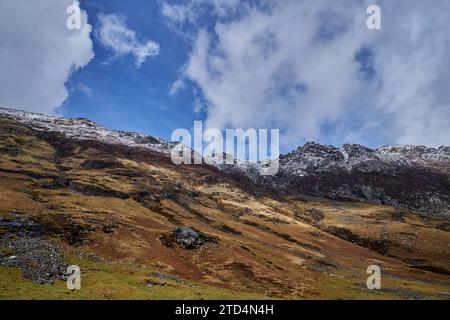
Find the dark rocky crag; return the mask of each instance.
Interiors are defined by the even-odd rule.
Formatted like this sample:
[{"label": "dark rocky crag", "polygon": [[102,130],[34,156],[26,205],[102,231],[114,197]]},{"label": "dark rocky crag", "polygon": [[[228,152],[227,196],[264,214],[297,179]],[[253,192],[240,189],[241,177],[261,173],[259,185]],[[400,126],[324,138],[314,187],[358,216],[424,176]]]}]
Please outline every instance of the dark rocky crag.
[{"label": "dark rocky crag", "polygon": [[359,145],[346,144],[341,149],[331,146],[326,146],[310,142],[296,150],[280,157],[280,168],[278,174],[272,177],[252,176],[258,184],[266,185],[287,194],[306,194],[336,200],[357,200],[411,210],[432,216],[450,217],[450,147],[430,148],[419,146],[384,147],[377,149],[372,149]]}]

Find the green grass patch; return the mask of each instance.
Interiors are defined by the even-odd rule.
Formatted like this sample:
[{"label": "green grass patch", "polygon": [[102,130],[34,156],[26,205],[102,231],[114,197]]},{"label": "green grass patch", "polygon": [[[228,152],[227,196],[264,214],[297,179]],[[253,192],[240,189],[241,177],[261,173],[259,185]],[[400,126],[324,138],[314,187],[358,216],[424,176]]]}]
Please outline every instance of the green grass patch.
[{"label": "green grass patch", "polygon": [[[80,267],[82,272],[81,283],[81,289],[74,291],[68,290],[65,281],[58,281],[51,285],[37,285],[23,277],[20,269],[0,267],[0,300],[46,300],[50,299],[63,300],[169,300],[173,299],[188,300],[211,299],[223,300],[234,299],[267,299],[269,298],[258,294],[238,292],[195,283],[188,285],[178,283],[174,281],[151,277],[152,270],[146,268],[117,263],[93,261],[70,257],[69,262]],[[155,285],[149,289],[146,285],[147,280],[156,283],[167,283],[163,286]]]}]

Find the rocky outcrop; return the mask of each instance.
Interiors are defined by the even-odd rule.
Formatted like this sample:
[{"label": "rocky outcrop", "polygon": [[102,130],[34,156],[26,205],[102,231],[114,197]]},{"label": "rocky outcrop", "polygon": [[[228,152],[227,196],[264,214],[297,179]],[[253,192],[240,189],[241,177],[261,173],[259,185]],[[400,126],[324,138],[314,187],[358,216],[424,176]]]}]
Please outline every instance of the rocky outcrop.
[{"label": "rocky outcrop", "polygon": [[164,245],[168,247],[173,248],[175,243],[187,250],[196,250],[200,248],[209,243],[219,243],[217,238],[205,235],[198,231],[189,227],[179,226],[172,233],[165,235],[161,236],[161,241]]},{"label": "rocky outcrop", "polygon": [[249,175],[254,181],[285,193],[308,194],[335,200],[359,200],[416,211],[433,216],[450,216],[450,147],[430,148],[419,146],[400,146],[372,149],[359,145],[346,144],[340,148],[310,142],[290,153],[280,158],[280,168],[278,174],[272,177],[259,177],[255,180],[253,171]]}]

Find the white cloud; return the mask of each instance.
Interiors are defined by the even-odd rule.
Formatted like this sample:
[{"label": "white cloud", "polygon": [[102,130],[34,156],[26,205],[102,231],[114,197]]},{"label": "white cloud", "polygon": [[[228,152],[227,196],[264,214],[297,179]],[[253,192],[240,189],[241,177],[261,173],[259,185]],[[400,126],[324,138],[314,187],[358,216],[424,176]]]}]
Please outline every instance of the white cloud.
[{"label": "white cloud", "polygon": [[66,26],[66,21],[69,16],[66,12],[67,7],[74,1],[64,0],[17,0],[11,1],[1,0],[0,6],[0,105],[49,114],[54,113],[56,108],[62,105],[69,95],[65,84],[72,72],[87,65],[94,56],[90,35],[92,26],[87,23],[87,13],[82,10],[82,19],[81,30],[69,30]]},{"label": "white cloud", "polygon": [[192,0],[182,4],[171,4],[167,2],[162,2],[162,15],[169,19],[171,23],[182,24],[186,22],[195,23],[199,19],[207,12],[211,13],[212,12],[216,17],[221,18],[225,17],[230,14],[235,13],[239,5],[243,5],[241,1],[237,0]]},{"label": "white cloud", "polygon": [[[385,6],[385,28],[390,32],[385,32],[385,38],[379,38],[374,44],[377,51],[376,65],[382,85],[377,100],[376,113],[384,114],[392,118],[390,130],[398,143],[411,143],[441,145],[450,145],[450,78],[450,1],[419,1],[411,2],[403,1],[394,6]],[[394,19],[401,12],[402,19]]]},{"label": "white cloud", "polygon": [[170,89],[169,94],[173,96],[174,95],[175,95],[181,90],[186,88],[186,84],[183,78],[179,78],[173,83]]},{"label": "white cloud", "polygon": [[189,20],[192,21],[194,17],[193,16],[192,6],[177,5],[177,4],[172,5],[165,2],[164,2],[162,6],[162,14],[172,22],[175,23],[182,23]]},{"label": "white cloud", "polygon": [[136,67],[140,67],[147,58],[155,56],[160,53],[160,48],[159,44],[151,40],[139,42],[135,31],[129,29],[123,16],[115,14],[107,14],[109,15],[99,14],[100,27],[98,32],[99,36],[99,39],[105,47],[112,50],[116,56],[122,56],[130,54],[134,55],[136,60]]},{"label": "white cloud", "polygon": [[[183,76],[199,87],[207,103],[208,126],[221,128],[230,127],[277,127],[283,130],[282,143],[291,147],[309,139],[316,139],[332,143],[352,142],[371,143],[409,143],[435,145],[450,144],[450,35],[450,2],[445,0],[427,1],[378,1],[383,13],[382,31],[371,31],[366,28],[366,8],[373,1],[335,2],[316,0],[284,0],[274,1],[259,1],[259,6],[235,4],[224,9],[219,6],[213,16],[217,17],[214,29],[197,24],[198,30],[189,60],[182,70]],[[364,48],[373,55],[371,65],[366,65],[366,74],[361,74],[362,64],[354,57]],[[193,13],[202,0],[192,0],[188,6]],[[229,12],[240,12],[237,16]]]},{"label": "white cloud", "polygon": [[81,92],[86,95],[86,96],[91,97],[93,96],[93,92],[91,88],[82,82],[78,82],[78,83],[70,89],[75,90],[76,90]]}]

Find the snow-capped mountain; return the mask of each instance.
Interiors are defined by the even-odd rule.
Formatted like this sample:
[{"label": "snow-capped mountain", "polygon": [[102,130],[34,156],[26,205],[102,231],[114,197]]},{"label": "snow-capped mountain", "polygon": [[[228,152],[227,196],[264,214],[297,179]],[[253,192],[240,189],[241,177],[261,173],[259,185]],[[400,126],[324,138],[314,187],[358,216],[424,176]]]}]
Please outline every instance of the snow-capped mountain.
[{"label": "snow-capped mountain", "polygon": [[119,131],[109,130],[87,119],[80,118],[74,119],[70,119],[59,117],[48,116],[40,114],[17,110],[4,108],[0,108],[0,115],[5,115],[15,120],[29,125],[37,130],[58,132],[63,134],[67,137],[83,140],[96,140],[107,143],[114,144],[121,144],[131,146],[146,148],[151,150],[165,153],[170,151],[175,144],[147,135],[139,133]]},{"label": "snow-capped mountain", "polygon": [[375,149],[371,149],[361,145],[353,144],[346,144],[339,148],[332,146],[322,145],[312,142],[308,142],[302,147],[284,156],[280,160],[280,164],[283,172],[298,176],[303,176],[311,174],[319,174],[325,172],[350,171],[354,170],[362,172],[380,172],[389,173],[401,167],[406,168],[420,166],[424,167],[433,166],[439,166],[449,164],[450,160],[450,147],[431,148],[423,146],[414,146],[410,145],[396,146],[388,146]]},{"label": "snow-capped mountain", "polygon": [[[233,160],[231,165],[222,163],[222,157],[205,159],[205,162],[216,167],[220,170],[234,173],[249,178],[253,183],[268,187],[275,192],[307,194],[334,199],[356,199],[419,211],[432,215],[450,215],[450,147],[431,148],[423,146],[389,146],[373,149],[354,144],[345,144],[341,148],[309,142],[303,146],[285,155],[280,156],[278,173],[273,176],[263,176],[261,168],[268,164]],[[87,119],[66,119],[10,109],[0,108],[0,114],[26,124],[36,130],[58,132],[69,138],[84,140],[95,140],[109,144],[117,144],[148,149],[168,155],[177,144],[143,134],[109,130]]]},{"label": "snow-capped mountain", "polygon": [[[405,166],[430,165],[430,163],[443,164],[450,162],[450,147],[431,148],[423,146],[406,145],[402,146],[387,146],[376,149],[371,149],[361,145],[353,144],[346,144],[339,148],[332,146],[319,144],[314,142],[309,142],[288,154],[280,156],[280,167],[282,172],[300,176],[340,170],[355,170],[371,172],[389,170],[394,167]],[[83,140],[96,140],[107,143],[148,148],[152,150],[167,153],[177,144],[145,134],[140,133],[109,130],[87,119],[82,118],[70,119],[5,108],[0,108],[0,114],[8,116],[20,122],[25,123],[38,130],[52,131],[61,133],[68,137]],[[257,171],[258,163],[237,160],[233,163],[242,171],[250,170]],[[223,169],[227,167],[222,162],[222,156],[215,159],[213,157],[208,163]],[[224,155],[229,159],[230,155]]]},{"label": "snow-capped mountain", "polygon": [[358,145],[345,144],[340,148],[310,142],[296,150],[280,158],[280,169],[278,175],[262,182],[287,192],[318,195],[336,200],[347,199],[357,199],[422,212],[429,215],[450,215],[450,147],[429,148],[422,146],[389,146],[373,149]]}]

